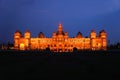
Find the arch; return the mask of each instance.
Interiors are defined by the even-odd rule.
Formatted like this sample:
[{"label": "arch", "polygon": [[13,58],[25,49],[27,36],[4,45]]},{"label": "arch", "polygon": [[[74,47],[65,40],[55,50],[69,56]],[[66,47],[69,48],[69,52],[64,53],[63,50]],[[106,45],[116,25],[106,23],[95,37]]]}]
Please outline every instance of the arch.
[{"label": "arch", "polygon": [[20,50],[25,50],[25,46],[22,42],[20,45]]}]

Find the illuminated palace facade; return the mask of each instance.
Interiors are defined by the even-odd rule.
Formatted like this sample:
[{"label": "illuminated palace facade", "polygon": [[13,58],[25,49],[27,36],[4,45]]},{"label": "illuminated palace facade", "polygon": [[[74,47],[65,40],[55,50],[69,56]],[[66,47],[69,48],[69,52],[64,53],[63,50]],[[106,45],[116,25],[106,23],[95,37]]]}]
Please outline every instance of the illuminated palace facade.
[{"label": "illuminated palace facade", "polygon": [[106,50],[107,48],[107,36],[105,31],[103,30],[100,31],[98,36],[94,30],[91,30],[90,35],[90,37],[86,38],[87,37],[83,37],[81,32],[78,32],[76,36],[74,38],[70,38],[68,35],[68,32],[64,32],[62,26],[61,22],[58,26],[58,28],[57,32],[53,32],[53,34],[51,38],[46,38],[42,32],[40,32],[36,38],[31,38],[31,34],[30,31],[27,31],[25,32],[23,37],[22,38],[22,33],[20,31],[16,31],[14,34],[14,48],[17,50],[46,50],[44,49],[48,48],[52,51],[57,52],[71,52],[76,48],[78,50]]}]

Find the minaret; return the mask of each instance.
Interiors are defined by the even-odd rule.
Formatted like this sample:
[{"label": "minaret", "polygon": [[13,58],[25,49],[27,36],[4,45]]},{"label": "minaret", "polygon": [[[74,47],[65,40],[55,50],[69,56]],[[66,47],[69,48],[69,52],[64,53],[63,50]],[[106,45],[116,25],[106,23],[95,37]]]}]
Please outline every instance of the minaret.
[{"label": "minaret", "polygon": [[96,50],[96,39],[97,35],[95,31],[93,30],[91,30],[90,35],[90,45],[92,50]]},{"label": "minaret", "polygon": [[30,48],[30,42],[31,34],[29,30],[26,30],[24,34],[24,39],[25,37],[26,41],[24,44],[27,50],[31,49]]},{"label": "minaret", "polygon": [[62,34],[63,30],[62,29],[62,23],[59,23],[58,28],[58,34]]},{"label": "minaret", "polygon": [[22,38],[22,34],[18,29],[14,34],[14,47],[15,49],[19,49],[19,39]]},{"label": "minaret", "polygon": [[105,50],[107,49],[107,35],[105,31],[106,30],[101,30],[99,33],[99,37],[101,38],[102,42],[101,41],[102,47],[102,49]]}]

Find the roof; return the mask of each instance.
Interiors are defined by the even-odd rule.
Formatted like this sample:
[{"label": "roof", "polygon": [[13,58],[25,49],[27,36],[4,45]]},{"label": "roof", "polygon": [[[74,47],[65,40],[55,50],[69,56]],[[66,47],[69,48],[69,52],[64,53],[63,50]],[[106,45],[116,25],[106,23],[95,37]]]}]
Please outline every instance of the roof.
[{"label": "roof", "polygon": [[82,35],[82,33],[80,31],[76,34],[78,35]]},{"label": "roof", "polygon": [[106,33],[104,29],[99,32],[100,33]]},{"label": "roof", "polygon": [[94,28],[93,30],[92,28],[91,32],[95,32]]},{"label": "roof", "polygon": [[28,30],[26,30],[25,33],[30,33],[30,31]]},{"label": "roof", "polygon": [[18,33],[23,34],[18,30],[17,29],[15,33]]}]

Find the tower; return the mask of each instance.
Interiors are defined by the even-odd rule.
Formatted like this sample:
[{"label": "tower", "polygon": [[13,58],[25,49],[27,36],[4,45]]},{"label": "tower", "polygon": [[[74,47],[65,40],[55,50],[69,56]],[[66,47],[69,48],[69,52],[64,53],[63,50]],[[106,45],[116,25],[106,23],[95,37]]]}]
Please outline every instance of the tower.
[{"label": "tower", "polygon": [[25,41],[24,46],[25,44],[25,49],[28,49],[26,50],[30,49],[30,41],[31,35],[29,30],[28,30],[26,31],[25,31],[24,35]]},{"label": "tower", "polygon": [[106,30],[102,30],[99,32],[99,36],[101,39],[102,49],[105,50],[107,49],[107,35],[105,31]]},{"label": "tower", "polygon": [[64,35],[65,39],[68,38],[68,32],[64,32]]},{"label": "tower", "polygon": [[90,45],[92,50],[95,50],[96,48],[96,32],[93,30],[91,30],[90,35]]},{"label": "tower", "polygon": [[[57,51],[62,52],[64,47],[65,35],[64,31],[63,33],[62,23],[59,23],[58,28],[58,30],[56,34],[57,35],[56,40],[56,45],[57,43],[56,47],[57,45]],[[66,33],[66,37],[67,39],[67,35]]]},{"label": "tower", "polygon": [[90,37],[91,39],[96,38],[96,34],[95,30],[91,30]]},{"label": "tower", "polygon": [[28,29],[26,32],[25,30],[24,37],[24,38],[29,39],[31,35],[30,36],[30,31]]},{"label": "tower", "polygon": [[62,24],[63,23],[59,23],[58,28],[58,33],[59,35],[63,33]]},{"label": "tower", "polygon": [[19,48],[19,40],[22,36],[22,33],[21,32],[17,30],[14,34],[14,48],[18,50]]}]

